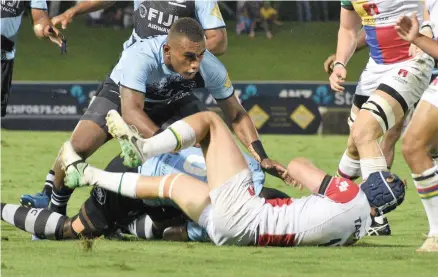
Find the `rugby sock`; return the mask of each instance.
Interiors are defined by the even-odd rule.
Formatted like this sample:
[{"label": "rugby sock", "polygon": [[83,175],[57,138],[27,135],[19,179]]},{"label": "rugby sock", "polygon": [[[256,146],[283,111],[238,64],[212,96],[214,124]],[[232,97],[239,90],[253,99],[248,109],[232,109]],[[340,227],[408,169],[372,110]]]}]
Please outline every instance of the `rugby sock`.
[{"label": "rugby sock", "polygon": [[129,233],[137,237],[148,240],[156,239],[156,236],[154,235],[153,228],[153,222],[151,218],[146,214],[144,214],[135,219],[128,227]]},{"label": "rugby sock", "polygon": [[66,212],[67,204],[73,192],[73,190],[66,187],[58,188],[54,187],[52,193],[51,197],[51,201],[49,209],[52,211],[59,213],[66,216]]},{"label": "rugby sock", "polygon": [[187,224],[187,231],[188,237],[190,241],[202,242],[206,242],[209,241],[209,236],[206,230],[204,229],[196,223],[192,221],[189,221]]},{"label": "rugby sock", "polygon": [[23,207],[18,205],[12,204],[1,203],[1,220],[13,225],[22,230],[36,235],[39,239],[45,239],[58,240],[63,239],[64,233],[64,223],[68,218],[58,213],[45,209],[38,209]]},{"label": "rugby sock", "polygon": [[383,157],[376,157],[372,158],[360,159],[360,161],[362,176],[363,180],[365,180],[372,173],[380,171],[387,171],[387,165],[385,157],[381,156]]},{"label": "rugby sock", "polygon": [[430,227],[430,231],[429,236],[438,236],[438,171],[437,173],[438,168],[435,164],[435,166],[427,170],[420,174],[412,174],[412,177],[425,209],[428,219]]},{"label": "rugby sock", "polygon": [[352,180],[354,180],[360,177],[361,173],[360,161],[359,160],[355,160],[351,158],[347,155],[347,151],[345,151],[340,161],[337,173],[338,176]]},{"label": "rugby sock", "polygon": [[193,146],[196,142],[196,135],[192,127],[183,120],[179,120],[171,125],[167,129],[160,133],[148,139],[144,140],[142,149],[144,153],[151,157],[170,152],[177,151]]},{"label": "rugby sock", "polygon": [[51,197],[53,188],[53,184],[55,177],[55,172],[52,170],[50,170],[47,175],[46,178],[44,187],[42,192],[48,196]]},{"label": "rugby sock", "polygon": [[132,173],[128,172],[124,173],[116,173],[108,172],[95,168],[91,166],[87,166],[84,171],[84,178],[88,181],[90,185],[96,185],[107,190],[117,193],[130,198],[136,198],[136,190],[138,179],[140,175],[136,173]]}]

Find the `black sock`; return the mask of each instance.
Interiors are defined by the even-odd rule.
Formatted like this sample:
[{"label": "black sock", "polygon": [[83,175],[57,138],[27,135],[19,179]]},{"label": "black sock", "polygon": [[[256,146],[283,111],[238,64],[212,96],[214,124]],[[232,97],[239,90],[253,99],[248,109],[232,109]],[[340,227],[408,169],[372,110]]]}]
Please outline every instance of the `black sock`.
[{"label": "black sock", "polygon": [[64,223],[68,218],[62,215],[46,209],[38,209],[23,207],[18,205],[12,204],[1,203],[1,220],[13,225],[22,230],[36,235],[39,239],[45,239],[58,240],[63,239],[63,235]]},{"label": "black sock", "polygon": [[53,186],[55,177],[55,172],[52,170],[50,170],[46,176],[45,185],[42,192],[48,196],[50,198],[52,195]]},{"label": "black sock", "polygon": [[52,192],[51,201],[49,209],[52,211],[59,213],[66,216],[66,212],[67,204],[73,192],[73,190],[66,187],[61,187],[63,188],[58,189],[55,187]]}]

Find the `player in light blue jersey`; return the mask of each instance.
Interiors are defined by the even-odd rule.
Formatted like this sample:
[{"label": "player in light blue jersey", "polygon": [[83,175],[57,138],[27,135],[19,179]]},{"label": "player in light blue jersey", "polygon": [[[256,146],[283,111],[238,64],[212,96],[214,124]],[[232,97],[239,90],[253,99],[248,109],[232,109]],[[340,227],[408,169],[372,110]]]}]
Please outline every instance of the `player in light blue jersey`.
[{"label": "player in light blue jersey", "polygon": [[29,5],[31,12],[35,35],[39,38],[48,38],[53,42],[62,47],[62,40],[57,29],[52,26],[47,13],[47,6],[46,1],[41,0],[21,1],[8,1],[2,0],[1,3],[1,59],[2,72],[1,87],[1,117],[5,116],[6,112],[13,72],[13,68],[16,51],[16,40],[24,11]]},{"label": "player in light blue jersey", "polygon": [[[172,25],[178,18],[189,17],[197,20],[201,25],[206,38],[206,48],[215,55],[222,55],[227,50],[227,35],[225,25],[217,1],[213,0],[179,1],[150,1],[134,0],[134,26],[132,34],[122,46],[126,48],[139,40],[158,35],[166,35]],[[111,138],[106,127],[105,116],[110,109],[120,109],[121,104],[118,85],[112,80],[109,73],[97,90],[96,96],[72,133],[72,142],[76,151],[85,159],[91,155]],[[144,114],[154,125],[148,130],[142,130],[142,134],[146,137],[152,136],[167,120],[176,117],[186,116],[206,109],[205,105],[191,93],[170,105],[150,107]],[[34,195],[24,194],[20,200],[23,205],[33,207],[43,207],[47,206],[49,199],[52,199],[50,208],[65,215],[66,205],[71,194],[70,190],[55,189],[52,195],[55,171],[60,172],[53,167],[47,175],[43,191]],[[75,16],[103,9],[112,5],[116,1],[80,1],[76,5],[51,20],[54,25],[61,24],[64,30]]]}]

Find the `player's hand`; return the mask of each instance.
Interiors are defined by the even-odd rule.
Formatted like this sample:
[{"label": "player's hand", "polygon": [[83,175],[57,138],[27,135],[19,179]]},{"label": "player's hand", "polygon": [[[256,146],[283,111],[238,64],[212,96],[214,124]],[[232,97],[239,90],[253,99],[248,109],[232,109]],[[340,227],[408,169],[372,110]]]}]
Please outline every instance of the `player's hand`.
[{"label": "player's hand", "polygon": [[74,15],[70,12],[67,9],[67,11],[59,15],[52,18],[51,21],[54,26],[61,24],[62,29],[66,29],[68,24],[71,23]]},{"label": "player's hand", "polygon": [[60,47],[62,47],[63,42],[63,38],[61,32],[53,26],[49,25],[46,25],[43,32],[44,36],[48,38],[54,43],[58,45]]},{"label": "player's hand", "polygon": [[404,16],[398,19],[395,26],[395,29],[398,35],[403,39],[407,41],[412,43],[419,35],[419,23],[416,14],[414,13],[411,18]]},{"label": "player's hand", "polygon": [[262,160],[260,164],[263,170],[273,176],[282,179],[286,184],[291,185],[295,185],[296,182],[290,176],[287,171],[287,168],[278,162],[267,158],[263,160]]},{"label": "player's hand", "polygon": [[329,79],[331,87],[331,89],[335,91],[336,92],[343,92],[345,88],[340,84],[344,83],[347,75],[347,72],[345,67],[339,64],[338,63],[335,67],[334,65],[333,71],[330,76]]},{"label": "player's hand", "polygon": [[325,72],[331,75],[333,71],[333,65],[335,61],[336,57],[336,54],[331,54],[324,62],[324,68]]}]

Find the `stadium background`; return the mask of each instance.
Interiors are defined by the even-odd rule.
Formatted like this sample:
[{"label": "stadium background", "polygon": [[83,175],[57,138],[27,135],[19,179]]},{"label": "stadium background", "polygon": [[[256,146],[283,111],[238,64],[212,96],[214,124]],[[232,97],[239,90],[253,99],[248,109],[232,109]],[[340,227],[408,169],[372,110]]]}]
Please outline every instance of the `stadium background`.
[{"label": "stadium background", "polygon": [[[193,243],[186,244],[142,241],[120,242],[95,241],[91,252],[79,242],[31,242],[29,235],[2,223],[2,275],[7,276],[164,276],[392,276],[434,276],[438,268],[436,255],[420,255],[415,253],[415,248],[420,245],[428,228],[423,209],[414,188],[410,185],[406,202],[396,211],[389,215],[393,236],[388,238],[367,237],[355,247],[343,249],[304,248],[290,249],[218,247]],[[339,2],[329,2],[330,21],[298,22],[294,2],[281,2],[280,19],[284,22],[284,26],[274,26],[274,38],[269,40],[260,31],[253,40],[244,34],[236,36],[234,17],[221,10],[227,21],[228,51],[220,58],[228,69],[231,80],[244,82],[237,88],[251,96],[255,86],[260,93],[287,91],[288,102],[280,98],[281,105],[303,105],[309,108],[319,106],[324,118],[324,128],[316,128],[320,135],[261,135],[270,156],[286,164],[294,156],[311,157],[316,164],[329,172],[334,172],[346,143],[346,135],[324,135],[328,133],[345,133],[349,97],[344,97],[343,104],[335,104],[336,97],[330,89],[317,91],[320,86],[327,86],[328,77],[321,63],[335,50],[338,25]],[[26,93],[18,101],[38,101],[52,97],[51,101],[63,101],[67,98],[86,105],[89,100],[87,85],[95,86],[116,63],[122,44],[129,36],[131,29],[120,29],[111,27],[88,27],[83,16],[75,20],[65,32],[68,39],[68,55],[61,56],[55,46],[35,38],[28,18],[24,18],[19,35],[14,77],[15,86],[12,93]],[[41,187],[45,176],[60,146],[69,136],[70,132],[13,131],[2,129],[2,178],[2,202],[16,203],[21,193],[35,192]],[[367,59],[367,50],[355,54],[348,68],[349,91],[354,92],[354,86]],[[111,142],[89,159],[91,163],[102,168],[118,151],[118,144]],[[74,193],[68,209],[69,215],[74,215],[89,192],[86,188]],[[398,144],[394,172],[411,181]],[[268,176],[267,185],[282,189],[294,197],[304,194],[285,186],[277,180]],[[27,127],[38,129],[33,122],[24,117]],[[67,89],[65,94],[52,85],[63,81],[60,87]],[[71,87],[81,83],[82,94]],[[299,82],[298,86],[284,83]],[[331,104],[328,113],[325,104]],[[64,129],[70,128],[65,120]],[[255,103],[265,103],[254,98]],[[329,97],[331,102],[323,103]],[[291,110],[285,117],[290,118]],[[261,87],[259,83],[269,83]]]}]

